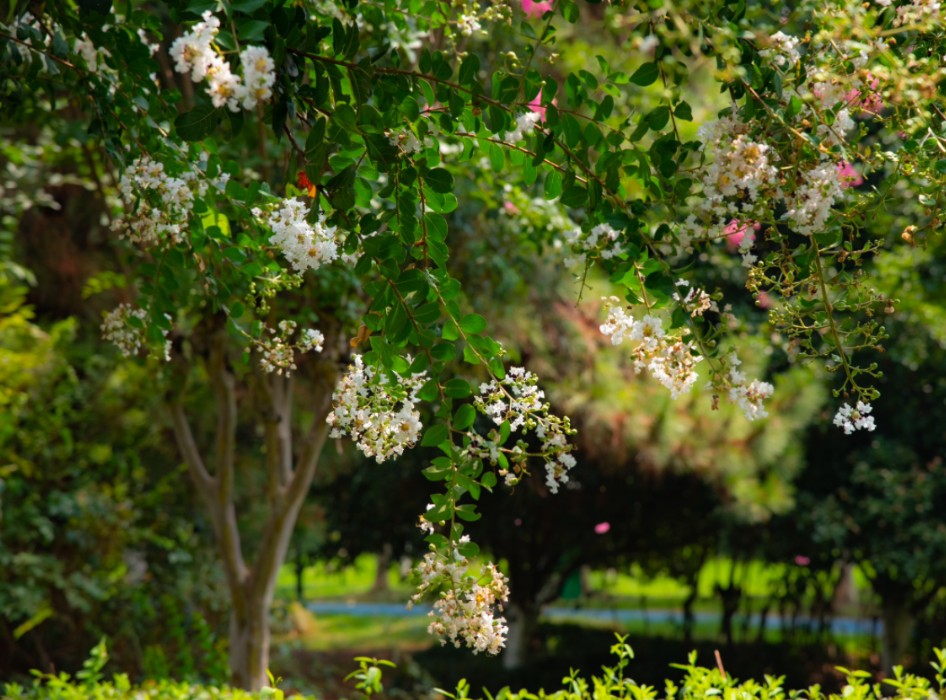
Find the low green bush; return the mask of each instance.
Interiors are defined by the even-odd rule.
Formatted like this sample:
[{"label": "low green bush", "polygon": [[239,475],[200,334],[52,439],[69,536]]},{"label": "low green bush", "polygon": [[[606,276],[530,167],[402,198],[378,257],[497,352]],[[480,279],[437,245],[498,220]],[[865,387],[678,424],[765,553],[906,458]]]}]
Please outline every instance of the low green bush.
[{"label": "low green bush", "polygon": [[[634,654],[625,637],[618,636],[618,640],[610,650],[618,658],[614,666],[602,668],[602,674],[586,679],[574,671],[563,679],[563,689],[551,692],[502,689],[494,696],[486,692],[488,700],[700,700],[710,698],[725,700],[881,700],[940,700],[946,696],[946,650],[935,649],[936,661],[931,664],[935,673],[934,680],[903,672],[902,667],[895,667],[894,677],[879,683],[871,682],[871,675],[865,671],[839,670],[846,675],[847,683],[840,693],[825,694],[817,684],[802,690],[792,690],[784,687],[784,677],[765,676],[763,683],[754,680],[740,681],[727,674],[722,666],[711,668],[697,666],[695,653],[691,654],[687,664],[673,664],[674,668],[683,670],[685,675],[681,681],[666,680],[662,690],[652,686],[639,684],[625,674]],[[438,691],[445,697],[454,700],[473,700],[468,684],[461,680],[455,692]]]},{"label": "low green bush", "polygon": [[[266,688],[254,693],[228,687],[217,687],[164,679],[146,681],[140,684],[133,685],[126,674],[117,674],[107,681],[102,672],[108,658],[104,639],[93,650],[81,669],[72,678],[68,673],[46,674],[34,671],[35,680],[28,686],[8,682],[2,686],[2,700],[284,700],[284,693],[276,688]],[[299,700],[316,700],[300,696],[294,696]]]},{"label": "low green bush", "polygon": [[[696,666],[694,652],[686,664],[672,666],[685,672],[681,681],[666,680],[662,689],[636,682],[626,674],[634,653],[626,638],[619,636],[611,651],[617,659],[613,666],[603,668],[601,674],[586,678],[573,670],[563,680],[563,688],[556,691],[514,691],[507,686],[496,694],[474,695],[467,681],[461,681],[453,692],[436,688],[429,696],[457,700],[701,700],[708,698],[731,700],[939,700],[946,698],[946,650],[936,648],[932,679],[903,672],[902,667],[895,667],[893,677],[876,683],[866,671],[839,669],[846,677],[846,684],[840,693],[824,693],[817,684],[798,691],[784,688],[784,677],[766,676],[762,682],[754,680],[741,681],[726,673],[721,664],[714,668]],[[103,642],[94,648],[90,658],[74,679],[67,674],[52,675],[36,673],[36,678],[29,687],[13,684],[3,685],[3,700],[284,700],[283,691],[268,687],[256,693],[225,687],[204,686],[167,680],[151,681],[133,686],[126,675],[120,673],[107,682],[101,673],[108,656]],[[354,693],[364,698],[383,694],[382,667],[394,665],[389,662],[358,656],[359,668],[345,679],[355,681]],[[309,700],[304,696],[293,696],[301,700]]]}]

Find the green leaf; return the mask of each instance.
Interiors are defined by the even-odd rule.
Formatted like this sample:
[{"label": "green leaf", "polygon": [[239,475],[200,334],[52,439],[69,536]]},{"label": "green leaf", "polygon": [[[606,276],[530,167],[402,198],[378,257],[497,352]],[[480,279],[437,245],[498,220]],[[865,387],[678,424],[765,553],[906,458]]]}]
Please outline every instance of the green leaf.
[{"label": "green leaf", "polygon": [[433,191],[444,194],[452,192],[454,185],[453,177],[450,172],[443,168],[434,168],[427,172],[425,178],[425,182]]},{"label": "green leaf", "polygon": [[556,170],[551,170],[546,177],[545,186],[545,198],[551,200],[560,196],[563,188],[563,181],[561,173]]},{"label": "green leaf", "polygon": [[474,53],[469,53],[463,60],[460,67],[458,75],[458,82],[462,85],[470,85],[475,83],[480,67],[480,62],[478,56]]},{"label": "green leaf", "polygon": [[264,5],[265,5],[268,0],[231,0],[230,5],[233,10],[237,12],[241,12],[247,14],[251,14]]},{"label": "green leaf", "polygon": [[449,429],[445,424],[437,423],[428,428],[425,432],[421,442],[421,447],[436,447],[449,439]]},{"label": "green leaf", "polygon": [[460,378],[454,378],[449,380],[448,380],[444,386],[444,394],[451,398],[456,398],[460,399],[468,397],[473,393],[469,383],[465,380]]},{"label": "green leaf", "polygon": [[211,135],[217,126],[221,118],[221,110],[215,108],[211,105],[197,106],[192,110],[178,116],[175,120],[175,128],[179,136],[186,141],[196,141],[204,139]]},{"label": "green leaf", "polygon": [[475,335],[483,332],[486,327],[486,320],[479,314],[472,313],[465,316],[461,319],[460,327],[466,335]]},{"label": "green leaf", "polygon": [[457,430],[467,430],[472,426],[476,416],[476,412],[473,406],[469,404],[463,404],[456,412],[454,416],[454,428]]},{"label": "green leaf", "polygon": [[651,85],[659,78],[659,70],[655,61],[641,65],[632,75],[630,81],[635,84],[644,87]]},{"label": "green leaf", "polygon": [[674,116],[678,119],[685,121],[693,121],[692,107],[687,102],[683,101],[677,105],[674,111]]},{"label": "green leaf", "polygon": [[498,145],[494,143],[488,143],[488,153],[491,167],[494,172],[501,172],[505,167],[505,154],[502,148]]}]

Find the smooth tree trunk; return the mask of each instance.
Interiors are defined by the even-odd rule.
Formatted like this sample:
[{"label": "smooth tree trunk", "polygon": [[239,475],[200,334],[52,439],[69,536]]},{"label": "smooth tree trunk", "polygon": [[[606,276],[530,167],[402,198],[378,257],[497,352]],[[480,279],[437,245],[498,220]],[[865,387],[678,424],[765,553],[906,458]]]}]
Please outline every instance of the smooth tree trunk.
[{"label": "smooth tree trunk", "polygon": [[531,606],[523,606],[510,602],[505,612],[508,630],[505,648],[502,655],[502,664],[504,669],[513,670],[521,667],[530,660],[535,635],[538,627],[539,608]]},{"label": "smooth tree trunk", "polygon": [[231,674],[231,683],[235,686],[247,689],[257,690],[267,685],[267,674],[270,642],[269,609],[270,603],[259,600],[244,600],[241,605],[235,605],[231,608],[229,639],[229,659]]},{"label": "smooth tree trunk", "polygon": [[262,421],[264,428],[267,513],[258,550],[253,558],[245,560],[235,504],[234,482],[237,418],[236,382],[227,362],[225,334],[221,333],[212,339],[207,368],[215,398],[217,417],[213,470],[209,469],[193,435],[184,407],[184,382],[170,403],[175,437],[196,489],[210,516],[230,595],[230,616],[229,653],[232,684],[255,692],[266,685],[270,643],[269,614],[279,570],[287,556],[291,536],[305,497],[312,482],[329,429],[325,421],[330,407],[334,373],[327,365],[318,382],[311,424],[296,453],[293,447],[292,416],[292,387],[289,379],[278,375],[257,375],[257,386],[262,396]]}]

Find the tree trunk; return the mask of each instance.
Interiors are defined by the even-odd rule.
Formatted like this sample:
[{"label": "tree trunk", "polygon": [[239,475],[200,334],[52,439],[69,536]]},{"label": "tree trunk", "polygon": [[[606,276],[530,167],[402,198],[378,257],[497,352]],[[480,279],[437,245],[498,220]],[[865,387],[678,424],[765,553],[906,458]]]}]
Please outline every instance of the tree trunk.
[{"label": "tree trunk", "polygon": [[884,625],[881,656],[882,670],[885,674],[890,674],[894,665],[903,663],[905,653],[910,641],[915,623],[914,617],[906,601],[899,598],[893,599],[884,599],[882,603],[882,616]]},{"label": "tree trunk", "polygon": [[233,685],[255,692],[266,686],[270,643],[269,614],[279,570],[287,556],[291,535],[312,480],[329,430],[325,420],[330,407],[334,370],[325,374],[315,398],[312,421],[297,456],[293,448],[291,424],[292,396],[290,379],[278,376],[262,375],[257,383],[265,398],[263,421],[265,429],[268,512],[255,557],[248,561],[244,557],[235,502],[235,462],[237,419],[237,396],[234,376],[228,365],[226,335],[220,332],[212,341],[207,366],[216,400],[217,424],[213,472],[208,469],[191,429],[184,410],[184,386],[170,403],[175,437],[194,484],[210,515],[231,598],[230,643],[229,657]]},{"label": "tree trunk", "polygon": [[296,599],[300,604],[304,603],[305,596],[304,589],[304,574],[306,561],[301,552],[301,548],[297,548],[295,560],[296,588]]},{"label": "tree trunk", "polygon": [[698,596],[698,589],[696,583],[691,583],[687,596],[683,602],[683,632],[684,642],[687,646],[692,645],[693,641],[695,626],[695,619],[694,606]]},{"label": "tree trunk", "polygon": [[270,642],[269,609],[271,601],[263,601],[251,593],[243,596],[242,604],[233,606],[230,614],[229,657],[231,673],[231,682],[234,686],[253,691],[257,691],[268,684],[267,674]]},{"label": "tree trunk", "polygon": [[506,611],[508,630],[506,643],[502,658],[503,669],[512,670],[519,668],[530,660],[534,638],[538,625],[539,609],[532,606],[523,607],[511,602]]},{"label": "tree trunk", "polygon": [[375,593],[389,592],[388,575],[393,555],[393,549],[390,543],[385,543],[380,551],[377,555],[377,565],[375,577],[371,591]]}]

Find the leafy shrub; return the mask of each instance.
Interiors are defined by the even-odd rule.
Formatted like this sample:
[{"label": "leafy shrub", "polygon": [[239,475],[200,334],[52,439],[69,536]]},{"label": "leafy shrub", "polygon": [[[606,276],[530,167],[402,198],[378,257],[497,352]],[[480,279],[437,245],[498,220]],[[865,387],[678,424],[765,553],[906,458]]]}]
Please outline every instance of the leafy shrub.
[{"label": "leafy shrub", "polygon": [[[620,636],[610,651],[618,658],[614,666],[603,668],[601,674],[587,679],[573,671],[563,679],[564,688],[555,692],[502,689],[494,696],[486,692],[487,700],[611,700],[681,700],[715,698],[726,700],[781,700],[786,698],[812,700],[862,700],[886,698],[893,700],[936,700],[943,697],[946,690],[946,649],[935,649],[936,661],[931,664],[936,674],[934,680],[903,672],[902,667],[894,667],[895,676],[880,683],[871,683],[871,675],[864,671],[841,670],[846,676],[847,683],[840,694],[825,694],[817,684],[802,690],[792,690],[784,687],[784,677],[765,676],[763,683],[753,680],[741,681],[728,675],[723,668],[709,668],[697,666],[695,653],[691,654],[687,664],[672,666],[685,672],[684,678],[678,682],[666,679],[663,692],[652,686],[639,684],[624,673],[634,656],[631,646],[625,642],[626,638]],[[453,700],[471,700],[469,683],[460,680],[454,693],[441,690],[442,695]]]},{"label": "leafy shrub", "polygon": [[[931,664],[935,673],[934,680],[903,672],[902,667],[895,667],[893,678],[874,684],[869,673],[840,668],[847,682],[841,693],[824,693],[817,684],[802,690],[784,688],[784,678],[766,675],[763,682],[753,680],[741,681],[727,674],[721,665],[716,668],[697,667],[695,651],[686,663],[672,666],[685,672],[682,681],[665,680],[663,692],[653,686],[639,684],[625,674],[634,654],[625,637],[619,636],[617,642],[610,648],[617,662],[588,680],[573,670],[563,680],[563,689],[553,692],[501,689],[495,696],[485,691],[486,700],[701,700],[708,698],[735,700],[938,700],[946,695],[946,649],[935,649],[936,661]],[[227,687],[207,686],[167,680],[149,681],[134,687],[126,674],[118,674],[107,682],[101,673],[108,658],[104,640],[98,644],[74,679],[64,672],[58,675],[35,673],[37,677],[30,687],[7,683],[3,687],[3,700],[150,700],[284,700],[283,691],[267,687],[254,693]],[[364,698],[383,693],[382,667],[393,665],[390,661],[358,656],[359,668],[345,679],[355,681],[355,691]],[[459,700],[482,700],[483,696],[472,695],[469,683],[461,679],[453,693],[437,688],[436,696]],[[309,700],[308,696],[293,696],[302,700]]]},{"label": "leafy shrub", "polygon": [[[117,674],[110,680],[105,680],[102,671],[108,659],[104,638],[93,650],[74,679],[67,672],[56,675],[34,672],[36,678],[29,687],[13,683],[4,684],[0,696],[5,700],[183,700],[283,700],[284,692],[275,688],[266,688],[253,693],[224,686],[207,686],[185,682],[167,680],[147,681],[139,685],[132,685],[127,674]],[[295,696],[302,700],[309,700],[303,696]]]}]

